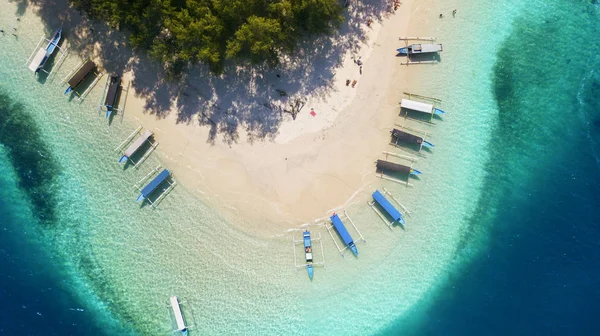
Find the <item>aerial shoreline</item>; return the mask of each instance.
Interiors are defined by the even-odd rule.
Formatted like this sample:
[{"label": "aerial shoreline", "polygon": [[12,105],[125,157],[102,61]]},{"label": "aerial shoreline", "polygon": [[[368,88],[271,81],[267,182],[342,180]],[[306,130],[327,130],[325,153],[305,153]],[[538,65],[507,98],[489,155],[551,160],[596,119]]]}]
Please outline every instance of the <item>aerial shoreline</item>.
[{"label": "aerial shoreline", "polygon": [[[325,216],[336,209],[353,202],[366,200],[367,194],[359,191],[376,181],[374,163],[390,140],[389,134],[399,113],[399,101],[404,90],[418,90],[418,80],[414,80],[414,74],[419,71],[418,66],[410,69],[400,65],[400,59],[395,56],[395,50],[402,42],[397,39],[401,36],[428,34],[427,29],[420,24],[411,28],[410,22],[422,22],[431,11],[421,4],[418,9],[413,7],[413,1],[405,1],[398,9],[380,22],[361,25],[368,38],[356,52],[345,51],[341,62],[335,69],[331,85],[322,96],[308,93],[305,106],[295,120],[285,115],[282,123],[272,139],[254,141],[244,136],[244,126],[239,127],[240,138],[234,143],[228,143],[218,135],[214,142],[208,142],[210,127],[198,125],[197,114],[188,122],[180,122],[176,101],[169,112],[158,118],[147,111],[148,101],[131,91],[124,118],[133,125],[140,124],[155,132],[155,137],[160,144],[158,154],[182,184],[208,203],[236,219],[243,218],[246,223],[268,223],[275,230],[287,228]],[[393,76],[401,76],[407,80],[401,86],[391,85]],[[263,75],[277,81],[287,80],[273,76],[277,68]],[[354,88],[344,85],[347,80],[358,80]],[[363,67],[353,63],[359,56]],[[200,81],[190,86],[200,86],[207,82]],[[280,85],[267,83],[267,87]]]}]

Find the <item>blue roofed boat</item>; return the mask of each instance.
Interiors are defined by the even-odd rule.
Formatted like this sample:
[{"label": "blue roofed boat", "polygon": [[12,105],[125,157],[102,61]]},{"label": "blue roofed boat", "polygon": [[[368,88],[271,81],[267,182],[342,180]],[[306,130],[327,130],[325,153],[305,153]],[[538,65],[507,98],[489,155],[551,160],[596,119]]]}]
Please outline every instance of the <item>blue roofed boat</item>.
[{"label": "blue roofed boat", "polygon": [[380,190],[376,190],[372,196],[375,202],[381,206],[385,211],[393,220],[393,222],[398,222],[404,225],[406,224],[402,214],[384,197],[385,196],[378,191]]},{"label": "blue roofed boat", "polygon": [[355,256],[358,256],[358,251],[353,239],[349,233],[341,220],[337,214],[332,215],[330,218],[334,227],[335,228],[342,239],[345,245],[352,251]]},{"label": "blue roofed boat", "polygon": [[45,48],[40,48],[30,64],[28,68],[36,74],[41,70],[42,70],[46,62],[54,52],[57,47],[62,35],[62,26],[55,31],[55,32],[49,42]]},{"label": "blue roofed boat", "polygon": [[170,173],[167,169],[163,169],[156,177],[141,190],[140,194],[137,199],[137,202],[140,202],[147,198],[154,190],[170,176]]},{"label": "blue roofed boat", "polygon": [[313,263],[312,245],[310,233],[308,230],[303,232],[303,242],[304,244],[305,256],[307,264],[307,269],[308,275],[311,280],[313,279],[313,271],[314,271],[312,263]]}]

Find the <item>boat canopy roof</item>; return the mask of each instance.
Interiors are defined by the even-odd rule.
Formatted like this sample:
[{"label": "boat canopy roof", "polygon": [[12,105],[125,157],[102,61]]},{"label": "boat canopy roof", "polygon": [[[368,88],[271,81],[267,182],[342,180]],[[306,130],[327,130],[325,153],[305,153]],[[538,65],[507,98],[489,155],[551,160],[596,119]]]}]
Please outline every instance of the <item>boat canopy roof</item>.
[{"label": "boat canopy roof", "polygon": [[401,107],[404,108],[420,112],[429,113],[433,113],[433,107],[435,107],[431,104],[415,101],[407,99],[402,99],[401,103]]},{"label": "boat canopy roof", "polygon": [[377,189],[373,194],[372,196],[376,203],[378,203],[391,217],[394,221],[398,221],[402,219],[402,214],[383,196]]},{"label": "boat canopy roof", "polygon": [[84,63],[81,67],[71,78],[68,82],[69,86],[73,89],[77,87],[85,78],[89,73],[91,71],[96,67],[96,65],[93,61],[89,60],[88,61]]},{"label": "boat canopy roof", "polygon": [[46,56],[46,51],[44,48],[40,48],[35,56],[31,62],[29,66],[29,68],[30,70],[35,72],[37,70],[45,56]]},{"label": "boat canopy roof", "polygon": [[303,232],[303,236],[304,246],[306,247],[311,246],[311,239],[309,231],[305,231]]},{"label": "boat canopy roof", "polygon": [[176,321],[177,325],[177,331],[181,331],[186,330],[186,326],[185,325],[177,296],[172,296],[171,298],[170,296],[170,301]]},{"label": "boat canopy roof", "polygon": [[106,95],[105,102],[105,106],[113,106],[117,96],[118,90],[120,86],[120,76],[111,76],[108,91]]},{"label": "boat canopy roof", "polygon": [[149,196],[156,188],[170,176],[170,172],[166,169],[163,169],[156,177],[141,190],[141,195],[145,198]]},{"label": "boat canopy roof", "polygon": [[131,157],[144,143],[153,133],[149,130],[147,130],[131,144],[124,153],[124,156],[129,157]]},{"label": "boat canopy roof", "polygon": [[377,168],[383,170],[387,170],[408,174],[410,174],[412,169],[410,167],[403,165],[383,160],[378,159],[376,165]]},{"label": "boat canopy roof", "polygon": [[338,232],[340,236],[344,242],[345,245],[349,245],[353,243],[353,240],[343,223],[337,214],[335,214],[329,218],[332,220],[333,225]]},{"label": "boat canopy roof", "polygon": [[415,44],[411,46],[413,50],[417,51],[421,53],[430,53],[435,52],[442,51],[442,45],[440,44]]},{"label": "boat canopy roof", "polygon": [[398,141],[402,141],[410,143],[418,144],[422,144],[423,140],[423,138],[403,131],[397,129],[393,129],[392,134],[393,136],[397,138]]}]

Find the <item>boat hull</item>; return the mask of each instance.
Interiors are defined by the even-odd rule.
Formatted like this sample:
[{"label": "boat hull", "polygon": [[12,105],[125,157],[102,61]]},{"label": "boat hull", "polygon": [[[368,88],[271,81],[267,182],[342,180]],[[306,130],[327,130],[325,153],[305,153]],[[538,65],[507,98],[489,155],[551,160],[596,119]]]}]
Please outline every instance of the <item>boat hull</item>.
[{"label": "boat hull", "polygon": [[420,175],[423,173],[421,172],[420,171],[415,169],[411,169],[410,172],[411,175]]},{"label": "boat hull", "polygon": [[435,146],[431,143],[425,140],[423,140],[423,146],[425,147],[434,148]]},{"label": "boat hull", "polygon": [[127,161],[128,160],[128,156],[124,155],[119,159],[119,163],[123,163]]},{"label": "boat hull", "polygon": [[355,256],[358,256],[358,252],[357,248],[354,243],[350,243],[352,244],[348,245],[349,248]]},{"label": "boat hull", "polygon": [[64,95],[67,95],[73,91],[74,90],[70,87],[69,87],[65,90]]},{"label": "boat hull", "polygon": [[313,278],[314,271],[313,266],[314,265],[307,265],[307,272],[310,280],[314,279]]}]

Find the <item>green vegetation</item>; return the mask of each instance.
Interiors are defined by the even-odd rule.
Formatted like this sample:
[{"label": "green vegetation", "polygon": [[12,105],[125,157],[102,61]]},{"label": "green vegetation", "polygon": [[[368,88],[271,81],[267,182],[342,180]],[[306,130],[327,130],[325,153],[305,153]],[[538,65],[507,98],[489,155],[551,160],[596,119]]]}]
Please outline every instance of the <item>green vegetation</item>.
[{"label": "green vegetation", "polygon": [[134,47],[147,50],[152,57],[162,62],[171,74],[178,74],[189,64],[201,62],[209,65],[214,72],[221,72],[225,58],[250,61],[254,64],[277,64],[278,54],[291,53],[299,40],[307,36],[330,33],[343,19],[341,6],[338,0],[132,0],[128,1],[116,0],[71,0],[74,5],[88,13],[92,18],[105,21],[110,25],[117,28],[125,28],[131,33],[130,40]]}]

